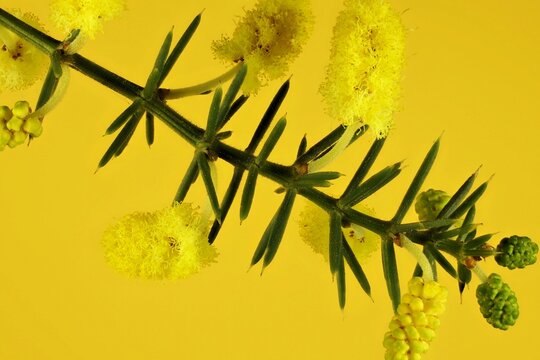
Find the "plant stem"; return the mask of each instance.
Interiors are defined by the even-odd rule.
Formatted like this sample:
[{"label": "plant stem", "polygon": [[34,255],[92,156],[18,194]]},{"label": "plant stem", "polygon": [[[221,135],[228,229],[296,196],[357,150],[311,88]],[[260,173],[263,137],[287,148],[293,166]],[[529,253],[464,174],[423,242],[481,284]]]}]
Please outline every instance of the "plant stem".
[{"label": "plant stem", "polygon": [[[195,146],[203,139],[204,130],[195,125],[168,106],[160,99],[156,97],[149,99],[142,97],[142,87],[106,69],[78,54],[67,54],[60,52],[60,61],[114,91],[133,101],[139,100],[144,108],[156,116],[191,145]],[[338,207],[336,199],[313,188],[300,188],[297,192],[329,212],[334,211],[339,213],[346,220],[379,234],[387,234],[392,226],[390,222],[369,216],[352,209],[342,209]],[[49,55],[53,54],[61,43],[9,14],[4,10],[0,8],[0,26],[4,26]],[[251,154],[216,140],[212,145],[211,150],[220,158],[234,166],[247,170],[255,161],[255,157]],[[285,188],[289,188],[296,174],[292,166],[286,166],[264,160],[258,167],[259,174],[276,182]]]},{"label": "plant stem", "polygon": [[60,102],[63,98],[67,90],[70,80],[70,68],[66,65],[62,65],[62,75],[59,80],[57,84],[53,94],[45,104],[38,108],[35,112],[30,114],[29,117],[36,117],[41,119],[48,113],[54,109]]},{"label": "plant stem", "polygon": [[0,43],[3,43],[6,48],[6,50],[13,54],[16,50],[16,39],[11,32],[4,28],[0,27]]},{"label": "plant stem", "polygon": [[215,78],[210,80],[193,86],[181,88],[171,89],[164,89],[165,99],[177,99],[190,96],[199,95],[210,92],[211,91],[222,83],[226,82],[234,77],[242,67],[243,63],[240,62],[232,68],[221,75]]},{"label": "plant stem", "polygon": [[418,264],[421,268],[423,273],[423,278],[428,281],[433,281],[434,278],[432,269],[429,261],[427,257],[419,247],[417,246],[403,234],[400,234],[400,239],[402,247],[406,249],[416,260]]},{"label": "plant stem", "polygon": [[315,172],[323,168],[337,158],[347,147],[354,136],[356,132],[361,126],[352,125],[346,127],[343,134],[336,143],[333,148],[320,158],[313,161],[308,165],[308,173]]},{"label": "plant stem", "polygon": [[472,269],[474,272],[482,282],[486,282],[488,279],[488,277],[480,267],[477,263],[473,269]]}]

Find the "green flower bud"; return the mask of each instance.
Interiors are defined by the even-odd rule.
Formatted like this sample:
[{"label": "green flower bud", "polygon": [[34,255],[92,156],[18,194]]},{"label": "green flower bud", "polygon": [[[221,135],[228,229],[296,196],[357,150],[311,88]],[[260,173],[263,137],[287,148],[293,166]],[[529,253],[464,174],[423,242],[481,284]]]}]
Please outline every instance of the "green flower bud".
[{"label": "green flower bud", "polygon": [[11,132],[8,130],[4,129],[0,129],[0,151],[4,149],[5,145],[7,145],[11,138]]},{"label": "green flower bud", "polygon": [[445,192],[441,190],[430,189],[419,194],[416,199],[415,206],[415,210],[417,213],[420,221],[428,221],[435,220],[440,212],[448,202],[451,197]]},{"label": "green flower bud", "polygon": [[12,134],[11,138],[8,143],[9,148],[13,148],[21,144],[26,140],[27,135],[28,134],[23,131],[14,131]]},{"label": "green flower bud", "polygon": [[14,106],[12,111],[14,116],[23,119],[31,112],[30,104],[26,101],[17,101]]},{"label": "green flower bud", "polygon": [[43,129],[41,121],[36,117],[30,117],[30,118],[26,120],[23,126],[23,130],[29,134],[30,134],[35,137],[39,137],[42,133]]},{"label": "green flower bud", "polygon": [[20,131],[24,121],[22,118],[16,117],[14,117],[6,123],[7,130],[8,129],[14,131]]},{"label": "green flower bud", "polygon": [[536,256],[538,252],[538,245],[529,238],[525,236],[521,236],[513,235],[513,236],[502,239],[497,248],[497,252],[500,252],[495,257],[496,262],[500,265],[510,269],[523,268],[536,262]]},{"label": "green flower bud", "polygon": [[500,275],[492,273],[485,282],[478,286],[476,292],[477,299],[482,314],[489,324],[498,329],[507,330],[510,326],[514,325],[519,315],[519,306],[515,295],[508,284],[504,283]]},{"label": "green flower bud", "polygon": [[2,120],[9,121],[13,115],[11,110],[9,107],[5,106],[0,106],[0,121]]},{"label": "green flower bud", "polygon": [[17,101],[12,109],[6,106],[0,106],[0,150],[3,150],[7,144],[11,149],[25,142],[26,138],[30,135],[34,137],[39,137],[43,131],[42,122],[37,115],[35,116],[28,116],[32,113],[32,109],[27,101]]}]

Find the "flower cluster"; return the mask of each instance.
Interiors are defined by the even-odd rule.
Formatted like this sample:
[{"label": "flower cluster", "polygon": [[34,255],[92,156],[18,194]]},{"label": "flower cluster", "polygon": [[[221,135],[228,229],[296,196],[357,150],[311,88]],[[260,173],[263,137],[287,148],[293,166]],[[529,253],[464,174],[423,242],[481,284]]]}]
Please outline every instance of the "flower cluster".
[{"label": "flower cluster", "polygon": [[[310,246],[315,253],[322,255],[326,262],[329,262],[329,218],[326,212],[311,202],[307,202],[303,210],[300,215],[298,223],[300,236],[305,243]],[[378,250],[380,243],[380,238],[376,233],[352,224],[349,228],[342,228],[343,233],[352,250],[359,262],[364,262],[369,258],[371,254]],[[374,211],[362,205],[358,205],[354,207],[354,209],[372,216]]]},{"label": "flower cluster", "polygon": [[515,236],[508,237],[501,240],[497,247],[498,254],[495,257],[496,262],[500,265],[510,269],[523,268],[529,265],[535,264],[538,251],[538,245],[529,238],[525,236],[521,236],[513,235]]},{"label": "flower cluster", "polygon": [[478,286],[476,292],[477,301],[480,306],[480,311],[489,324],[498,329],[507,330],[510,326],[514,325],[519,315],[519,306],[515,294],[511,289],[508,284],[504,283],[500,275],[492,273],[485,282]]},{"label": "flower cluster", "polygon": [[307,40],[312,29],[313,19],[309,0],[259,0],[254,9],[247,11],[243,18],[239,21],[231,37],[224,36],[212,44],[212,48],[217,58],[233,63],[244,62],[248,67],[248,72],[243,84],[243,91],[247,94],[254,93],[269,80],[273,80],[285,75],[289,65],[300,53],[304,44]]},{"label": "flower cluster", "polygon": [[29,103],[25,101],[18,101],[11,110],[8,106],[0,106],[0,151],[4,150],[6,145],[12,148],[24,143],[28,136],[37,137],[41,135],[42,131],[42,124],[39,118],[30,116],[31,110]]},{"label": "flower cluster", "polygon": [[439,317],[445,310],[445,306],[447,299],[447,289],[434,281],[426,281],[419,277],[414,277],[409,282],[408,286],[409,292],[403,295],[397,310],[390,323],[389,330],[385,335],[383,344],[386,349],[385,359],[390,360],[401,360],[420,359],[422,355],[429,349],[429,343],[434,339],[440,323]]},{"label": "flower cluster", "polygon": [[445,192],[441,190],[429,189],[429,190],[422,192],[416,197],[415,206],[415,210],[418,215],[419,221],[428,221],[435,220],[440,212],[448,202],[450,200],[450,196]]},{"label": "flower cluster", "polygon": [[[47,68],[48,60],[47,56],[45,55],[32,45],[15,34],[0,26],[0,91],[11,91],[22,90],[32,85],[39,79],[43,77]],[[41,30],[44,30],[37,17],[31,13],[24,13],[17,9],[13,9],[9,11],[15,16],[30,25]]]},{"label": "flower cluster", "polygon": [[102,31],[104,22],[110,20],[120,14],[125,8],[125,4],[124,0],[52,0],[50,4],[50,17],[55,26],[65,34],[69,34],[73,29],[80,29],[82,37],[94,38],[96,34]]},{"label": "flower cluster", "polygon": [[386,0],[344,0],[344,9],[338,16],[334,30],[330,58],[326,79],[319,89],[326,104],[327,113],[345,125],[360,124],[367,124],[378,138],[386,136],[393,123],[392,117],[397,108],[404,57],[404,29],[399,16]]},{"label": "flower cluster", "polygon": [[210,222],[202,217],[198,211],[190,203],[182,203],[153,212],[136,212],[125,216],[105,231],[102,241],[106,259],[110,265],[118,271],[132,277],[148,279],[175,279],[184,278],[199,271],[214,262],[217,255],[216,249],[208,243],[207,238]]}]

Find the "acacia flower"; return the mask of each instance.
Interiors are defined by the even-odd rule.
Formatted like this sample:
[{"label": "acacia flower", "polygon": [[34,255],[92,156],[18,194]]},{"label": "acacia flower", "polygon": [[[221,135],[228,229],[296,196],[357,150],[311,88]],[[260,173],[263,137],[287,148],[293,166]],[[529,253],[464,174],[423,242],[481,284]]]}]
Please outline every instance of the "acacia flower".
[{"label": "acacia flower", "polygon": [[309,0],[258,0],[255,8],[246,12],[244,17],[240,19],[231,37],[224,36],[219,40],[213,42],[212,48],[217,58],[233,63],[244,62],[248,65],[248,72],[243,84],[243,91],[248,94],[257,92],[260,87],[265,85],[267,81],[276,79],[286,74],[289,65],[300,53],[309,36],[314,22]]},{"label": "acacia flower", "polygon": [[[329,262],[329,218],[327,213],[323,209],[308,201],[300,215],[298,223],[300,236],[305,243],[310,246],[315,253],[322,255],[326,262]],[[379,249],[380,240],[377,234],[354,224],[347,228],[342,228],[343,233],[355,255],[359,262],[365,262],[370,256],[374,252]],[[360,204],[353,208],[369,215],[373,215],[373,211],[367,207]]]},{"label": "acacia flower", "polygon": [[386,137],[392,125],[393,114],[397,108],[404,57],[404,28],[398,15],[386,0],[344,0],[344,8],[338,16],[334,29],[329,63],[326,78],[320,88],[328,114],[347,126],[367,123],[377,138]]},{"label": "acacia flower", "polygon": [[386,349],[385,360],[417,360],[421,359],[422,354],[428,350],[430,342],[435,338],[437,330],[440,324],[439,316],[445,311],[445,306],[447,299],[447,289],[435,281],[431,280],[425,280],[420,277],[413,277],[408,284],[408,293],[404,294],[395,314],[392,319],[389,326],[389,330],[385,335],[383,344]]},{"label": "acacia flower", "polygon": [[210,220],[202,217],[198,210],[188,203],[178,204],[153,212],[136,212],[122,217],[119,221],[108,228],[103,235],[102,244],[107,262],[118,271],[132,277],[148,279],[180,279],[196,273],[213,262],[217,256],[217,250],[207,242]]},{"label": "acacia flower", "polygon": [[80,33],[79,37],[94,39],[96,34],[102,32],[104,22],[112,19],[121,13],[125,8],[125,0],[52,0],[50,4],[50,16],[51,20],[59,30],[68,35],[73,29],[79,29]]},{"label": "acacia flower", "polygon": [[[35,47],[15,34],[0,26],[0,92],[5,90],[8,91],[22,90],[30,86],[43,76],[47,68],[48,60],[47,56],[41,52]],[[24,13],[18,9],[14,9],[9,11],[18,18],[37,29],[44,30],[37,17],[31,13]]]}]

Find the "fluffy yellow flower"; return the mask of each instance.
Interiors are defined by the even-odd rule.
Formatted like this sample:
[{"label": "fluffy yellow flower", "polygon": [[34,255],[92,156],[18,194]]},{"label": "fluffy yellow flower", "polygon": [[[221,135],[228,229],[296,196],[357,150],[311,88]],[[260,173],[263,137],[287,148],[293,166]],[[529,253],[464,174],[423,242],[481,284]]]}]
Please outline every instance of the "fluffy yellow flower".
[{"label": "fluffy yellow flower", "polygon": [[448,292],[446,288],[434,281],[426,281],[419,277],[413,277],[409,282],[408,286],[409,292],[403,295],[397,310],[390,323],[389,330],[385,335],[383,344],[386,349],[385,360],[420,360],[422,356],[429,348],[430,342],[435,338],[436,332],[440,324],[439,316],[444,313]]},{"label": "fluffy yellow flower", "polygon": [[[299,234],[303,241],[310,246],[315,253],[322,255],[326,262],[329,262],[329,216],[325,211],[311,202],[307,202],[299,218]],[[342,228],[343,233],[355,255],[360,263],[364,262],[369,258],[371,254],[379,249],[380,243],[380,239],[377,234],[353,224],[350,228]],[[353,208],[370,216],[374,211],[360,204]]]},{"label": "fluffy yellow flower", "polygon": [[[0,26],[0,92],[4,90],[8,91],[21,90],[30,86],[43,76],[47,68],[49,58],[32,45],[19,37],[15,34]],[[15,16],[30,25],[41,30],[44,30],[38,19],[34,14],[28,13],[23,13],[19,10],[9,10]]]},{"label": "fluffy yellow flower", "polygon": [[248,71],[243,86],[243,91],[248,94],[257,92],[267,81],[276,79],[286,74],[289,65],[300,53],[303,46],[309,37],[313,24],[313,15],[310,8],[310,0],[259,0],[254,9],[247,11],[244,16],[238,23],[231,37],[224,36],[219,40],[213,42],[212,47],[216,57],[228,62],[237,63],[243,61],[248,65]]},{"label": "fluffy yellow flower", "polygon": [[148,279],[175,279],[184,278],[197,272],[214,262],[217,256],[217,250],[207,242],[207,237],[210,221],[203,219],[197,209],[187,202],[153,212],[136,212],[125,216],[105,231],[102,242],[107,262],[118,271],[132,277]]},{"label": "fluffy yellow flower", "polygon": [[344,0],[344,9],[338,16],[334,29],[330,59],[325,80],[321,86],[320,91],[325,101],[327,113],[345,125],[351,125],[356,123],[367,124],[378,138],[386,136],[392,125],[393,114],[397,107],[404,59],[404,28],[398,15],[386,0]]},{"label": "fluffy yellow flower", "polygon": [[84,37],[94,38],[97,33],[102,32],[104,22],[110,20],[120,14],[125,8],[125,0],[52,0],[50,4],[50,14],[51,20],[57,28],[68,35],[73,29],[80,29],[80,35]]}]

